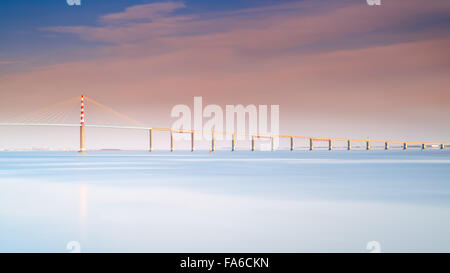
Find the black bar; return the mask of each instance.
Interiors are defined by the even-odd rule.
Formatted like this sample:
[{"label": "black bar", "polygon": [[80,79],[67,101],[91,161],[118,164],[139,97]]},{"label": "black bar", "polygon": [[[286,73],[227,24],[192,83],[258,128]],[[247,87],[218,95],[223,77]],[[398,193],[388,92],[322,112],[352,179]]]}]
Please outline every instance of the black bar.
[{"label": "black bar", "polygon": [[222,254],[179,254],[92,254],[82,253],[80,254],[0,254],[0,261],[4,269],[7,264],[13,265],[15,269],[23,269],[27,267],[31,269],[60,269],[65,272],[65,267],[82,272],[97,269],[102,271],[109,270],[130,272],[130,269],[139,269],[143,272],[316,272],[342,270],[359,272],[376,271],[381,272],[390,271],[395,268],[404,272],[408,269],[415,270],[419,268],[429,269],[440,266],[444,269],[450,256],[446,254],[390,254],[382,253],[372,254],[368,253],[360,254],[266,254],[262,253]]}]

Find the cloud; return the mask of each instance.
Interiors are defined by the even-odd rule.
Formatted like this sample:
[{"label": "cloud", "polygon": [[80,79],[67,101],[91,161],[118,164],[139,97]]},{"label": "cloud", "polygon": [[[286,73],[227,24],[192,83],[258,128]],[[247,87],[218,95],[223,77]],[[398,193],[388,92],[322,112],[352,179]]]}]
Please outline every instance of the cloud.
[{"label": "cloud", "polygon": [[[390,32],[400,35],[413,31],[411,26],[435,17],[444,16],[450,12],[450,2],[445,0],[437,0],[430,4],[425,5],[419,0],[402,0],[383,3],[383,8],[373,8],[362,2],[346,1],[323,1],[319,4],[315,1],[306,1],[228,12],[218,12],[210,14],[197,14],[177,15],[170,12],[186,7],[180,2],[156,3],[131,7],[120,13],[106,15],[100,18],[101,26],[90,26],[54,27],[45,29],[54,32],[75,34],[86,40],[107,42],[117,46],[129,45],[141,45],[148,52],[157,52],[197,47],[229,47],[248,54],[250,50],[257,54],[278,54],[287,50],[300,50],[309,46],[319,48],[324,45],[338,41],[344,44],[346,39],[350,42],[367,33]],[[369,43],[383,43],[383,37]],[[368,46],[367,42],[359,42],[361,47]]]},{"label": "cloud", "polygon": [[15,64],[15,62],[14,61],[4,60],[0,60],[0,65],[8,65]]},{"label": "cloud", "polygon": [[153,20],[166,17],[172,12],[177,9],[183,8],[186,6],[181,2],[166,2],[162,3],[154,3],[134,6],[127,8],[124,12],[108,14],[101,17],[99,21],[106,23],[118,21],[128,21],[132,20],[141,19]]},{"label": "cloud", "polygon": [[[282,129],[292,128],[293,133],[308,129],[313,133],[324,124],[328,126],[316,135],[348,130],[375,136],[379,128],[392,122],[396,124],[408,124],[411,132],[420,136],[427,131],[419,128],[427,121],[450,114],[449,95],[450,47],[449,28],[439,23],[450,11],[450,1],[438,0],[425,4],[418,0],[384,1],[382,7],[370,7],[361,1],[306,1],[234,11],[197,14],[183,12],[183,16],[175,12],[185,6],[180,3],[160,3],[128,8],[122,12],[103,16],[95,26],[52,27],[45,31],[77,35],[83,39],[110,43],[95,54],[96,58],[39,67],[31,72],[9,75],[0,81],[0,89],[13,91],[14,95],[0,102],[2,109],[26,106],[22,98],[26,94],[31,104],[41,102],[45,104],[49,97],[56,100],[74,96],[83,89],[91,96],[112,105],[131,109],[133,117],[154,126],[167,126],[170,122],[169,111],[172,105],[190,103],[193,96],[203,95],[206,103],[237,104],[280,104],[282,111]],[[436,122],[434,132],[450,135],[450,131]],[[10,100],[17,95],[16,105]],[[407,129],[394,126],[394,130]]]}]

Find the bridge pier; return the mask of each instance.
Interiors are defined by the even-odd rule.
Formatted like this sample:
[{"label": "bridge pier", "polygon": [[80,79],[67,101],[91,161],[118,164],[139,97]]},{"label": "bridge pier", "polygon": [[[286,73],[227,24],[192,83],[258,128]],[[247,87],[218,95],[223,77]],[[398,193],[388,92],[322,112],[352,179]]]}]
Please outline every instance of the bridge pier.
[{"label": "bridge pier", "polygon": [[232,152],[235,152],[236,150],[236,133],[233,133],[232,138]]},{"label": "bridge pier", "polygon": [[330,143],[328,143],[329,145],[329,149],[328,147],[329,151],[332,151],[333,149],[332,145],[332,141],[330,138],[328,142]]},{"label": "bridge pier", "polygon": [[445,145],[443,144],[441,144],[440,147],[441,150],[444,150],[445,149]]},{"label": "bridge pier", "polygon": [[347,140],[347,149],[349,152],[352,148],[351,147],[351,141],[349,140]]},{"label": "bridge pier", "polygon": [[421,149],[424,150],[426,149],[426,144],[423,143],[421,146]]},{"label": "bridge pier", "polygon": [[153,152],[153,131],[151,128],[149,131],[149,152]]},{"label": "bridge pier", "polygon": [[389,150],[389,142],[385,142],[385,150]]},{"label": "bridge pier", "polygon": [[408,148],[408,146],[406,142],[404,143],[403,144],[403,150],[407,150]]},{"label": "bridge pier", "polygon": [[314,150],[314,143],[312,138],[310,138],[310,145],[309,150],[312,151]]},{"label": "bridge pier", "polygon": [[371,149],[370,142],[371,141],[366,141],[366,150],[370,150]]},{"label": "bridge pier", "polygon": [[275,148],[274,137],[271,137],[271,151],[274,152],[275,150]]},{"label": "bridge pier", "polygon": [[295,150],[295,146],[294,137],[290,137],[290,151],[294,151]]},{"label": "bridge pier", "polygon": [[174,141],[173,132],[171,129],[170,134],[170,151],[173,152],[174,152]]},{"label": "bridge pier", "polygon": [[211,150],[213,152],[215,152],[215,134],[213,130],[212,135]]},{"label": "bridge pier", "polygon": [[86,153],[85,144],[85,126],[83,123],[80,127],[80,151],[78,152],[82,153]]}]

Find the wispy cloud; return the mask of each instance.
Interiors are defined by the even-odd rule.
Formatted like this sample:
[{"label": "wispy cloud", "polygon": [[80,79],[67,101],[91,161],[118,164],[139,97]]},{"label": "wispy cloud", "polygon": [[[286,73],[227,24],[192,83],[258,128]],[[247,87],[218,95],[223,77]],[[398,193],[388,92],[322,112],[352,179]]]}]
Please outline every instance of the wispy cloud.
[{"label": "wispy cloud", "polygon": [[[100,17],[101,26],[90,26],[54,27],[45,30],[55,32],[76,34],[82,39],[107,42],[117,45],[141,44],[148,49],[160,52],[161,48],[174,50],[197,47],[224,47],[264,54],[272,52],[278,53],[301,48],[314,45],[317,49],[322,44],[348,39],[352,42],[360,36],[370,32],[375,35],[377,31],[392,32],[398,35],[406,35],[412,26],[427,19],[450,13],[450,2],[446,0],[437,0],[430,4],[425,5],[420,0],[401,0],[383,3],[383,8],[375,9],[362,2],[346,1],[321,1],[319,6],[316,1],[308,1],[228,12],[219,12],[212,14],[201,14],[179,15],[171,13],[186,6],[180,2],[156,3],[131,7],[122,12],[107,15]],[[359,46],[364,47],[369,44],[386,42],[382,36],[378,39],[364,42],[359,41]]]},{"label": "wispy cloud", "polygon": [[154,3],[134,6],[126,8],[123,12],[109,14],[104,16],[100,17],[100,21],[106,23],[110,23],[118,21],[131,21],[139,19],[145,19],[149,21],[167,17],[171,14],[170,13],[177,9],[183,8],[185,7],[184,3],[180,2],[166,2],[162,3]]},{"label": "wispy cloud", "polygon": [[9,65],[17,63],[16,62],[8,60],[0,60],[0,65]]}]

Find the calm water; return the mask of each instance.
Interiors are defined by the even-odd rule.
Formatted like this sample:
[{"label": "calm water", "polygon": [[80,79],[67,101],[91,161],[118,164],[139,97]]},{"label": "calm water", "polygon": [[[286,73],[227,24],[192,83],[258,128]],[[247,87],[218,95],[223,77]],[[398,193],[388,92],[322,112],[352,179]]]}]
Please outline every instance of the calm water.
[{"label": "calm water", "polygon": [[82,252],[275,252],[339,251],[366,252],[366,244],[370,241],[379,241],[382,252],[409,251],[450,251],[450,151],[351,151],[241,152],[234,153],[221,151],[211,155],[206,152],[187,153],[179,152],[91,152],[85,155],[69,152],[0,152],[0,252],[68,252],[66,246],[69,241],[79,241]]}]

